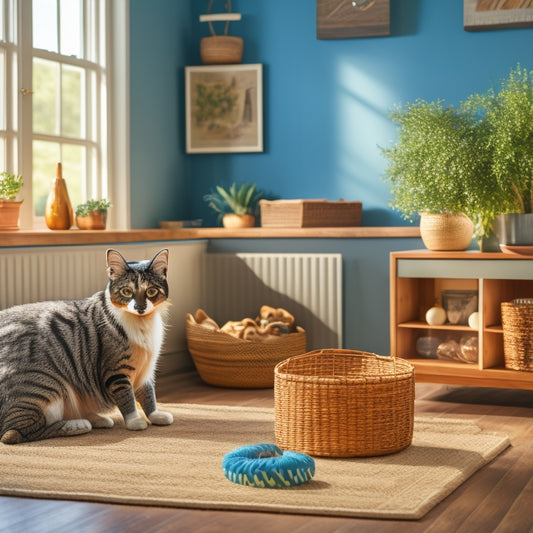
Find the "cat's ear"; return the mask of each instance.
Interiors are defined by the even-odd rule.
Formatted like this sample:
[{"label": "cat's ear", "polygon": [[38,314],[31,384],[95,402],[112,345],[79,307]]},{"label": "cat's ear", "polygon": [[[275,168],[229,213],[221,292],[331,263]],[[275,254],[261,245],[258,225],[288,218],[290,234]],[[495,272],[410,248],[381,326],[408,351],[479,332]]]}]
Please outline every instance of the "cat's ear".
[{"label": "cat's ear", "polygon": [[153,258],[149,268],[157,274],[161,276],[166,277],[168,268],[168,257],[169,253],[168,249],[163,249]]},{"label": "cat's ear", "polygon": [[124,274],[129,267],[126,261],[121,254],[117,251],[112,249],[108,249],[106,253],[107,265],[107,269],[108,275],[111,280],[114,280]]}]

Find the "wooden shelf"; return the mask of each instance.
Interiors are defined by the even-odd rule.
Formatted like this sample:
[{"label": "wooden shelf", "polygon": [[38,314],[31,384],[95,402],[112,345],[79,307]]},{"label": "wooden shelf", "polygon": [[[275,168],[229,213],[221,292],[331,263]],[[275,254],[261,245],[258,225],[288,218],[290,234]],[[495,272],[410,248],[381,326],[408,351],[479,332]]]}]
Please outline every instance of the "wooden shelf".
[{"label": "wooden shelf", "polygon": [[[501,253],[459,252],[431,252],[427,250],[417,250],[409,252],[395,252],[391,254],[390,289],[391,323],[391,355],[409,360],[415,367],[416,381],[476,386],[533,389],[533,372],[506,369],[503,348],[503,328],[501,324],[501,303],[515,298],[533,296],[533,258]],[[441,326],[430,326],[424,321],[425,313],[441,295],[444,289],[466,289],[478,291],[478,306],[480,329],[475,330],[465,325],[446,324]],[[417,340],[422,337],[433,337],[436,344],[453,340],[459,343],[467,336],[477,337],[478,353],[478,362],[474,364],[423,357],[417,353]]]},{"label": "wooden shelf", "polygon": [[251,228],[231,229],[219,227],[213,228],[206,227],[173,229],[144,229],[89,231],[82,231],[74,229],[54,231],[46,229],[42,230],[25,230],[6,232],[0,232],[0,246],[66,245],[154,241],[175,240],[267,238],[315,238],[342,239],[365,238],[416,238],[420,236],[419,227],[404,226],[390,227],[366,226],[353,227],[309,228],[267,228],[257,227]]}]

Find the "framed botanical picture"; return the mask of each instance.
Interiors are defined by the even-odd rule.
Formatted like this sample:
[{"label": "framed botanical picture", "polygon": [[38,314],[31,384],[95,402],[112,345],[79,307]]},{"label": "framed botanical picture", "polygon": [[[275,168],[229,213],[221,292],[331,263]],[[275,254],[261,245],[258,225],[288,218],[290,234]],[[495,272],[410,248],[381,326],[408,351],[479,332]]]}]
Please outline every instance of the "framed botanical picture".
[{"label": "framed botanical picture", "polygon": [[533,0],[464,0],[464,29],[468,31],[494,30],[501,29],[533,27]]},{"label": "framed botanical picture", "polygon": [[185,67],[186,103],[186,153],[257,152],[263,152],[263,112],[262,89],[262,64],[239,64],[237,65],[217,65]]}]

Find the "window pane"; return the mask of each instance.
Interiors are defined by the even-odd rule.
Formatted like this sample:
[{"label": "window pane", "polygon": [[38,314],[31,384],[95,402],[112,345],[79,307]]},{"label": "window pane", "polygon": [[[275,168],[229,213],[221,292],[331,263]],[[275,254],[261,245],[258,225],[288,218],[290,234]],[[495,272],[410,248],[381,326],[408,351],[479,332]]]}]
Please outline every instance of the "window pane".
[{"label": "window pane", "polygon": [[81,11],[81,0],[61,0],[60,7],[60,27],[61,25],[60,38],[61,43],[60,50],[60,54],[68,56],[82,57],[82,34]]},{"label": "window pane", "polygon": [[57,0],[33,0],[33,47],[58,53],[59,49],[58,47],[57,14]]},{"label": "window pane", "polygon": [[5,52],[0,49],[0,129],[6,129],[6,119],[5,121],[6,113],[6,102],[5,100],[6,96],[5,89],[5,85],[7,78],[5,70]]},{"label": "window pane", "polygon": [[58,91],[59,68],[59,64],[51,61],[34,58],[33,63],[33,129],[35,133],[52,134],[58,134],[57,107],[56,103]]},{"label": "window pane", "polygon": [[64,144],[42,141],[33,141],[33,181],[34,215],[38,217],[44,216],[46,201],[55,177],[57,161],[62,161],[62,175],[66,183],[70,201],[74,210],[77,205],[83,202],[83,183],[85,179],[85,148],[81,146]]},{"label": "window pane", "polygon": [[0,171],[7,170],[6,167],[5,143],[5,141],[1,136],[0,139]]},{"label": "window pane", "polygon": [[85,182],[85,147],[76,145],[68,145],[66,144],[62,146],[62,175],[66,182],[70,200],[74,211],[77,205],[83,203],[83,185]]},{"label": "window pane", "polygon": [[56,164],[59,159],[59,155],[60,151],[59,144],[41,141],[33,141],[33,157],[32,161],[33,167],[33,194],[34,216],[44,216],[46,201],[51,188],[52,181],[55,177],[55,172]]},{"label": "window pane", "polygon": [[4,9],[5,10],[4,0],[0,0],[0,41],[6,41],[5,34]]},{"label": "window pane", "polygon": [[82,111],[82,107],[84,100],[82,93],[85,78],[83,69],[65,65],[63,65],[62,72],[62,129],[61,134],[65,136],[80,138],[85,138],[85,134],[82,131],[82,116],[86,115]]}]

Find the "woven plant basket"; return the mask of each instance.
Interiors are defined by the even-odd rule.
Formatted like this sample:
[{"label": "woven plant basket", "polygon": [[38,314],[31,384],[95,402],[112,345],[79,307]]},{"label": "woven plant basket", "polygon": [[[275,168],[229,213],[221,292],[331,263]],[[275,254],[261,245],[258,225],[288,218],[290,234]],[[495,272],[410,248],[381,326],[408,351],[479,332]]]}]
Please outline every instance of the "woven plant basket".
[{"label": "woven plant basket", "polygon": [[242,62],[243,46],[243,39],[239,37],[223,35],[215,35],[202,38],[200,42],[200,51],[202,63],[206,65],[217,64],[238,64]]},{"label": "woven plant basket", "polygon": [[306,332],[299,327],[297,332],[283,335],[271,341],[265,342],[254,342],[237,338],[224,332],[209,329],[197,323],[194,316],[189,313],[186,318],[186,334],[189,351],[195,366],[204,382],[216,386],[234,388],[272,388],[274,384],[274,368],[281,361],[294,355],[305,353],[306,349]]},{"label": "woven plant basket", "polygon": [[509,369],[523,371],[533,371],[533,301],[529,303],[501,302],[501,308],[503,332],[504,354],[505,367]]},{"label": "woven plant basket", "polygon": [[429,250],[438,251],[458,251],[465,250],[470,245],[473,235],[473,223],[465,214],[454,215],[443,213],[439,214],[421,213],[420,226],[421,237],[424,244]]},{"label": "woven plant basket", "polygon": [[317,456],[342,457],[360,457],[386,455],[402,450],[411,444],[413,433],[414,409],[414,368],[407,361],[397,358],[385,357],[365,352],[335,349],[324,349],[289,358],[276,366],[274,390],[275,406],[275,434],[277,443],[281,448]]},{"label": "woven plant basket", "polygon": [[[230,21],[226,20],[223,35],[217,35],[211,21],[208,22],[211,36],[202,38],[200,42],[200,52],[202,63],[206,65],[217,64],[236,64],[242,62],[243,48],[243,38],[228,35]],[[225,4],[227,13],[231,13],[231,0],[226,0]],[[213,4],[213,0],[209,0],[207,14],[211,14]]]}]

